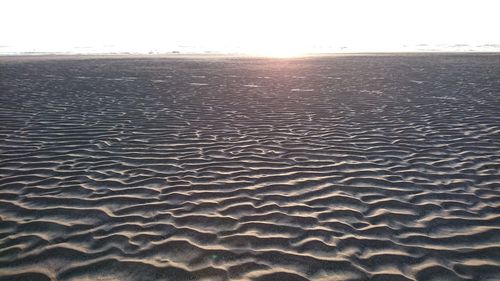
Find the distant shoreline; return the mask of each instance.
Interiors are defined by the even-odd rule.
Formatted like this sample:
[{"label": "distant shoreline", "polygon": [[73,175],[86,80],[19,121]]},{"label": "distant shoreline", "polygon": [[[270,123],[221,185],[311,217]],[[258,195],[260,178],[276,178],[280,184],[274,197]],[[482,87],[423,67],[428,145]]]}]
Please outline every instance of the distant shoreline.
[{"label": "distant shoreline", "polygon": [[168,58],[191,59],[212,59],[239,58],[244,59],[251,58],[274,59],[295,59],[321,57],[372,56],[418,56],[441,55],[479,55],[483,56],[494,55],[500,55],[500,52],[488,52],[472,51],[468,52],[438,51],[424,51],[422,52],[350,52],[328,53],[315,53],[292,56],[282,56],[284,57],[274,56],[230,53],[225,54],[197,53],[171,53],[155,54],[133,53],[120,53],[80,54],[46,53],[30,53],[8,54],[0,54],[0,61],[25,60],[52,60],[75,59],[118,59],[137,58],[141,59],[154,58]]}]

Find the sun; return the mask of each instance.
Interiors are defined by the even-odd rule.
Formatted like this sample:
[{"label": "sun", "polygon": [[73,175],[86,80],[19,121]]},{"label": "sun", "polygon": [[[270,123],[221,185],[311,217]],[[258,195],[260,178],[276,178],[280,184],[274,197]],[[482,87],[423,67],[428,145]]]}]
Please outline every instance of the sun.
[{"label": "sun", "polygon": [[260,52],[251,52],[247,55],[259,57],[276,58],[293,58],[302,57],[306,55],[305,53],[290,52],[284,51],[264,51]]},{"label": "sun", "polygon": [[244,52],[253,56],[265,57],[276,58],[290,58],[306,56],[308,54],[307,49],[293,42],[285,41],[280,42],[272,41],[265,41],[265,43],[260,42],[260,43],[250,47]]},{"label": "sun", "polygon": [[270,48],[268,49],[260,50],[248,53],[251,55],[263,57],[278,58],[290,58],[306,56],[307,54],[306,52],[290,49],[283,49],[275,48],[277,49]]}]

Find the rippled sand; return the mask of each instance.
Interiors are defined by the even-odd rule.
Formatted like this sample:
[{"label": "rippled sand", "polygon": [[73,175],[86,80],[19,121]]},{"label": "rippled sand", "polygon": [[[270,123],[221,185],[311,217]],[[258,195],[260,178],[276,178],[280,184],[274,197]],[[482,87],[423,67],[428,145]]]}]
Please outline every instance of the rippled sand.
[{"label": "rippled sand", "polygon": [[264,59],[143,58],[97,59],[4,59],[0,64],[0,280],[256,280],[260,281],[331,280],[500,280],[500,268],[500,55],[390,55],[386,56],[352,56],[280,60]]}]

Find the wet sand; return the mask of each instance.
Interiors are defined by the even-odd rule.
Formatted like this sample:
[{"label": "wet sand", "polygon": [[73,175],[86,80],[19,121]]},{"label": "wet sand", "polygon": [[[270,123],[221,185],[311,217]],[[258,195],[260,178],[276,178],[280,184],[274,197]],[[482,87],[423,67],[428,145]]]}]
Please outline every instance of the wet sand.
[{"label": "wet sand", "polygon": [[500,269],[500,55],[460,55],[442,54],[315,57],[297,59],[219,58],[92,58],[0,59],[0,280],[255,280],[259,281],[332,280],[498,280]]}]

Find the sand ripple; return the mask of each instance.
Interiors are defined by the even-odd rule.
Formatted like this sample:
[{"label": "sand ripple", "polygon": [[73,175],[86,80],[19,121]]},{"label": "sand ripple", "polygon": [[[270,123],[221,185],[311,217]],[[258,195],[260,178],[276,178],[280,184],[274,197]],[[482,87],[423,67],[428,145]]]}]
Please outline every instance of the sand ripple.
[{"label": "sand ripple", "polygon": [[250,59],[165,59],[13,60],[0,62],[0,280],[367,280],[494,280],[500,276],[500,118],[500,57],[483,55],[467,56],[366,56],[288,60]]}]

